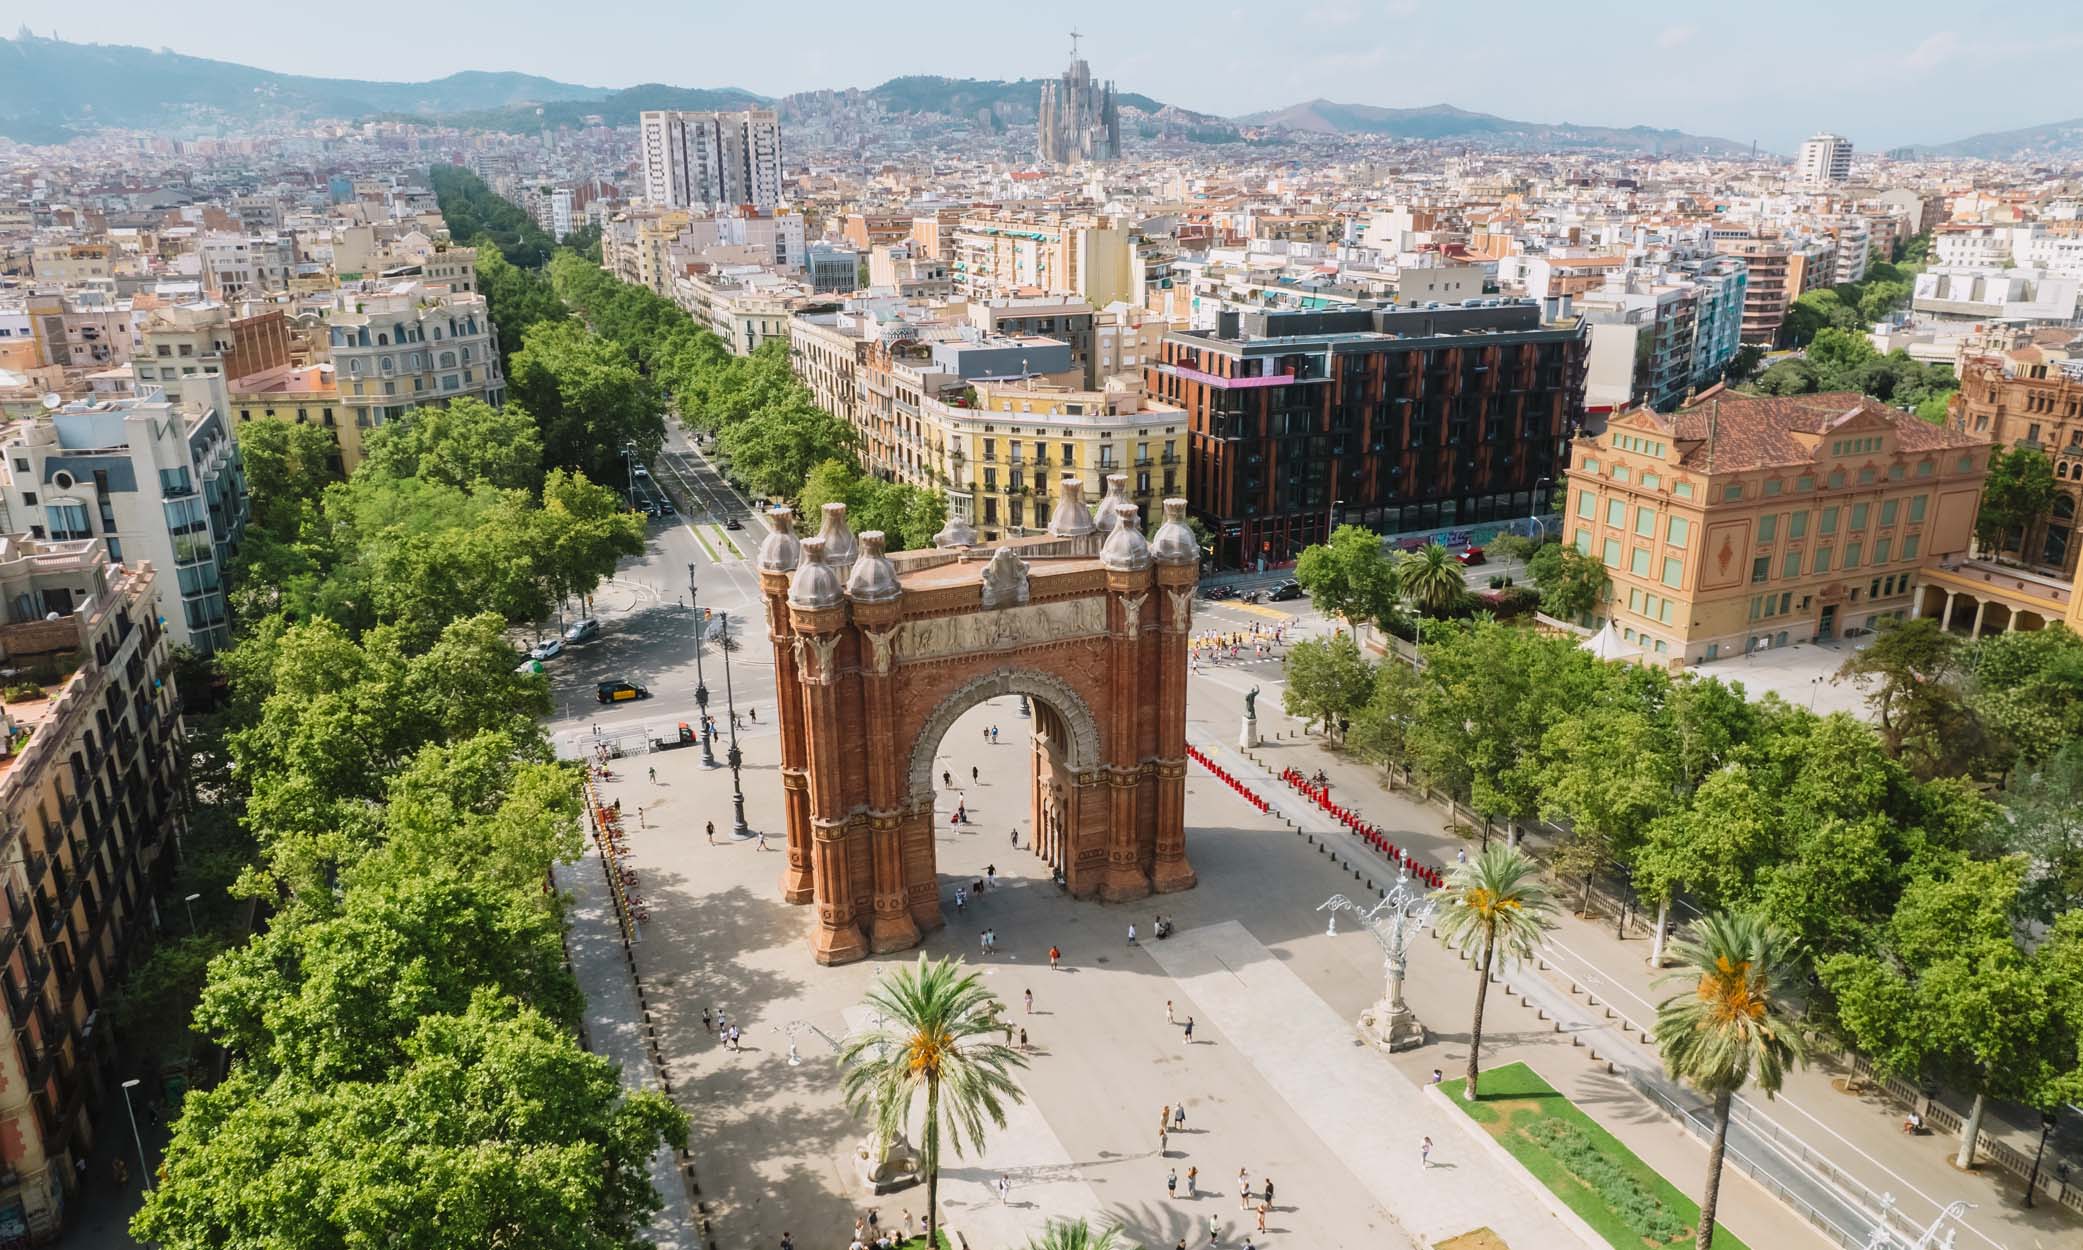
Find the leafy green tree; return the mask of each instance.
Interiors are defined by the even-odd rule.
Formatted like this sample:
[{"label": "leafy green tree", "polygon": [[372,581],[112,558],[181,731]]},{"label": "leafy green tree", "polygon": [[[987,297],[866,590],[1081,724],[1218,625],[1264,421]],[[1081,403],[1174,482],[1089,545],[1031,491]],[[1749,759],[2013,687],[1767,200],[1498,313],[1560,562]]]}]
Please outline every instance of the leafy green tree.
[{"label": "leafy green tree", "polygon": [[130,1224],[133,1237],[177,1250],[251,1246],[306,1250],[380,1244],[412,1250],[494,1245],[517,1250],[639,1250],[646,1223],[660,1206],[649,1168],[657,1150],[686,1145],[686,1118],[663,1093],[625,1091],[614,1063],[580,1049],[565,1024],[483,992],[461,1013],[422,1017],[403,1046],[404,1062],[373,1080],[313,1085],[236,1065],[224,1085],[189,1093],[164,1160],[165,1177]]},{"label": "leafy green tree", "polygon": [[548,281],[537,271],[510,264],[496,248],[480,247],[478,262],[479,288],[485,296],[489,316],[493,324],[502,361],[510,377],[513,358],[521,351],[527,333],[539,324],[566,320],[570,313]]},{"label": "leafy green tree", "polygon": [[1582,874],[1586,883],[1582,908],[1588,908],[1591,886],[1598,872],[1628,860],[1653,821],[1673,804],[1676,791],[1675,765],[1666,728],[1640,709],[1615,706],[1593,706],[1563,718],[1548,730],[1542,745],[1541,803],[1544,816],[1569,820],[1571,837],[1558,852],[1554,866],[1557,875]]},{"label": "leafy green tree", "polygon": [[1744,343],[1739,345],[1723,368],[1721,381],[1730,386],[1738,386],[1752,379],[1762,366],[1765,350],[1761,344]]},{"label": "leafy green tree", "polygon": [[654,459],[665,435],[660,403],[652,386],[619,348],[570,320],[539,323],[527,332],[522,350],[513,358],[508,377],[511,397],[536,418],[541,426],[544,463],[548,466],[579,469],[596,482],[625,481],[630,471],[624,457],[625,446],[632,445],[639,465]]},{"label": "leafy green tree", "polygon": [[1781,339],[1792,347],[1804,347],[1824,329],[1855,330],[1859,324],[1858,309],[1847,304],[1835,289],[1817,289],[1799,296],[1788,310],[1781,328]]},{"label": "leafy green tree", "polygon": [[1874,641],[1849,657],[1839,669],[1840,678],[1850,679],[1864,690],[1889,752],[1920,776],[1954,775],[1986,764],[1990,751],[1960,680],[1962,640],[1941,628],[1935,617],[1906,621],[1892,620],[1879,623]]},{"label": "leafy green tree", "polygon": [[1753,1083],[1770,1097],[1778,1091],[1789,1068],[1805,1063],[1806,1047],[1792,1011],[1802,968],[1790,940],[1754,914],[1717,912],[1702,919],[1674,947],[1681,965],[1665,978],[1689,986],[1660,1003],[1655,1034],[1668,1074],[1697,1088],[1712,1101],[1714,1125],[1696,1235],[1697,1250],[1712,1250],[1732,1099],[1739,1090]]},{"label": "leafy green tree", "polygon": [[2038,448],[2017,447],[1992,457],[1975,522],[1976,542],[1986,551],[1999,551],[2015,545],[2023,528],[2048,513],[2054,502],[2055,489],[2052,461]]},{"label": "leafy green tree", "polygon": [[2010,750],[2026,761],[2036,760],[2083,736],[2083,639],[2058,621],[2040,630],[2022,630],[1993,635],[1970,645],[1963,653],[1963,666],[1968,674],[1969,697],[1977,715],[1999,735]]},{"label": "leafy green tree", "polygon": [[1633,881],[1637,891],[1659,904],[1650,963],[1661,965],[1670,904],[1680,892],[1690,893],[1712,908],[1741,908],[1756,897],[1759,879],[1780,853],[1780,829],[1769,795],[1761,793],[1753,777],[1741,764],[1732,764],[1706,777],[1685,803],[1663,811],[1646,828],[1643,844],[1633,854]]},{"label": "leafy green tree", "polygon": [[251,497],[249,529],[267,531],[270,536],[285,541],[295,538],[307,509],[317,505],[328,485],[341,479],[339,447],[322,427],[282,420],[268,419],[243,422],[238,431],[238,444]]},{"label": "leafy green tree", "polygon": [[479,486],[535,491],[542,480],[542,437],[536,419],[516,403],[495,408],[473,397],[461,397],[444,406],[410,408],[402,419],[370,429],[364,437],[364,458],[357,472],[397,479],[417,477],[465,490]]},{"label": "leafy green tree", "polygon": [[880,975],[864,1001],[884,1023],[851,1039],[841,1055],[841,1089],[850,1110],[871,1115],[879,1139],[886,1144],[903,1138],[916,1100],[924,1095],[920,1164],[926,1180],[926,1242],[933,1247],[939,1234],[938,1190],[942,1131],[946,1131],[957,1154],[984,1148],[986,1125],[1005,1127],[1005,1107],[1023,1100],[1012,1073],[1027,1066],[1023,1054],[993,1039],[1007,1030],[1003,1004],[955,959],[931,960],[922,954],[916,966],[890,968]]},{"label": "leafy green tree", "polygon": [[1607,569],[1601,561],[1566,544],[1557,543],[1541,547],[1528,560],[1527,573],[1541,594],[1541,609],[1549,616],[1566,621],[1583,621],[1600,608],[1610,594],[1610,580]]},{"label": "leafy green tree", "polygon": [[1028,1241],[1026,1250],[1131,1250],[1123,1238],[1120,1226],[1114,1225],[1096,1228],[1084,1219],[1071,1220],[1058,1218],[1049,1220],[1046,1224],[1042,1236]]},{"label": "leafy green tree", "polygon": [[1911,296],[1912,288],[1908,282],[1884,281],[1868,283],[1858,299],[1857,307],[1861,319],[1869,323],[1882,321],[1894,312],[1908,304]]},{"label": "leafy green tree", "polygon": [[1460,565],[1442,545],[1433,543],[1406,557],[1398,563],[1396,581],[1400,592],[1423,614],[1436,617],[1444,615],[1460,604],[1467,596],[1465,578]]},{"label": "leafy green tree", "polygon": [[2022,856],[1992,861],[1956,861],[1946,873],[1919,877],[1905,890],[1875,950],[1835,954],[1818,967],[1821,983],[1835,1000],[1835,1018],[1845,1033],[1882,1074],[1912,1080],[1934,1076],[1973,1096],[1974,1103],[1963,1125],[1956,1166],[1970,1169],[1988,1098],[2014,1098],[2042,1107],[2064,1064],[2061,1022],[2045,969],[2017,942],[2016,924],[2027,868]]},{"label": "leafy green tree", "polygon": [[1436,893],[1440,901],[1435,928],[1443,940],[1473,962],[1478,981],[1471,1026],[1464,1098],[1473,1102],[1478,1094],[1481,1037],[1489,977],[1493,967],[1532,957],[1549,925],[1555,906],[1534,861],[1517,847],[1498,844],[1449,869],[1444,886]]},{"label": "leafy green tree", "polygon": [[1821,377],[1815,366],[1805,359],[1791,358],[1777,361],[1764,369],[1750,385],[1749,389],[1757,393],[1780,396],[1814,393],[1823,389]]},{"label": "leafy green tree", "polygon": [[2003,823],[2005,846],[2027,858],[2030,869],[2020,897],[2020,911],[2025,917],[2047,925],[2069,911],[2083,910],[2083,740],[2070,740],[2059,751],[2014,775],[2003,795],[2009,819]]},{"label": "leafy green tree", "polygon": [[802,491],[812,469],[829,460],[851,461],[853,433],[848,425],[804,400],[786,403],[725,427],[717,440],[719,448],[728,459],[732,475],[758,496],[792,499]]},{"label": "leafy green tree", "polygon": [[538,577],[547,598],[555,602],[567,596],[587,596],[612,575],[620,560],[641,554],[644,548],[644,525],[641,515],[624,510],[615,492],[587,480],[583,474],[554,468],[542,483],[542,507],[531,515],[528,536],[535,552]]},{"label": "leafy green tree", "polygon": [[1857,328],[1838,328],[1833,326],[1818,330],[1808,345],[1806,356],[1807,362],[1818,371],[1822,390],[1842,389],[1836,382],[1840,379],[1848,379],[1880,358],[1866,334]]},{"label": "leafy green tree", "polygon": [[863,473],[847,460],[831,459],[812,467],[799,494],[798,510],[815,527],[825,503],[836,502],[848,504],[850,525],[856,532],[883,531],[890,550],[908,550],[932,546],[933,535],[943,526],[947,510],[943,494],[903,483],[887,482]]},{"label": "leafy green tree", "polygon": [[1410,725],[1416,714],[1420,682],[1419,670],[1409,665],[1392,661],[1374,665],[1373,684],[1365,702],[1351,714],[1351,727],[1347,739],[1348,745],[1382,767],[1406,766],[1410,759]]},{"label": "leafy green tree", "polygon": [[1327,543],[1311,545],[1302,552],[1295,565],[1295,577],[1319,611],[1345,619],[1349,624],[1382,624],[1395,612],[1399,592],[1398,561],[1385,550],[1380,536],[1364,526],[1344,525],[1332,532]]},{"label": "leafy green tree", "polygon": [[1285,663],[1287,682],[1283,689],[1283,707],[1292,715],[1299,715],[1322,724],[1326,732],[1337,732],[1339,724],[1349,720],[1372,697],[1374,686],[1374,667],[1365,659],[1351,635],[1340,632],[1328,638],[1303,640],[1291,646]]},{"label": "leafy green tree", "polygon": [[165,937],[126,977],[107,1005],[112,1022],[125,1039],[125,1045],[137,1053],[172,1059],[198,1049],[198,1040],[189,1029],[189,1017],[206,981],[211,961],[225,950],[225,940],[215,932]]}]

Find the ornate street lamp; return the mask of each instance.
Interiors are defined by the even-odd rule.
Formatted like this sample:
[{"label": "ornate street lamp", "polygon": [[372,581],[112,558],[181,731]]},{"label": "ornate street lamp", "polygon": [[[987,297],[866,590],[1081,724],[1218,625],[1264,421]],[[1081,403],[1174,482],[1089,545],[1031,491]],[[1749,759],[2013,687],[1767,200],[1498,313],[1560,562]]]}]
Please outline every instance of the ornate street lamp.
[{"label": "ornate street lamp", "polygon": [[1396,1051],[1422,1046],[1427,1032],[1402,998],[1410,936],[1430,925],[1436,903],[1430,893],[1419,887],[1405,874],[1400,872],[1396,884],[1380,902],[1365,910],[1342,894],[1334,895],[1316,910],[1331,912],[1326,936],[1336,936],[1336,913],[1341,910],[1354,911],[1383,949],[1386,983],[1383,999],[1361,1013],[1359,1024],[1362,1033],[1383,1050]]},{"label": "ornate street lamp", "polygon": [[705,633],[696,583],[696,565],[690,561],[688,565],[689,604],[693,612],[698,678],[696,696],[698,707],[698,733],[701,743],[704,767],[712,769],[718,766],[711,744],[709,721],[707,712],[708,692],[703,675],[702,658],[704,647]]},{"label": "ornate street lamp", "polygon": [[722,630],[726,687],[727,710],[730,720],[730,742],[727,752],[727,760],[733,777],[734,835],[740,837],[751,836],[753,831],[749,828],[746,818],[740,771],[742,755],[737,739],[737,718],[735,712],[729,660],[729,634],[728,613],[719,611],[717,615]]}]

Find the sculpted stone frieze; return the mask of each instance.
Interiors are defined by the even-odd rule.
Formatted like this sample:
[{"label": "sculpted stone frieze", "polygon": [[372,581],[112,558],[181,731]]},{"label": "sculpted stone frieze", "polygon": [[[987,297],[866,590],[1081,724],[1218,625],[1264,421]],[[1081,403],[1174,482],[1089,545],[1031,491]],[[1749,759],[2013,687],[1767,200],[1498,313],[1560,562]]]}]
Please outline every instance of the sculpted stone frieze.
[{"label": "sculpted stone frieze", "polygon": [[1106,605],[1103,599],[1081,599],[1005,608],[988,614],[930,618],[903,622],[896,632],[896,660],[901,664],[1010,649],[1042,643],[1102,635],[1107,632]]}]

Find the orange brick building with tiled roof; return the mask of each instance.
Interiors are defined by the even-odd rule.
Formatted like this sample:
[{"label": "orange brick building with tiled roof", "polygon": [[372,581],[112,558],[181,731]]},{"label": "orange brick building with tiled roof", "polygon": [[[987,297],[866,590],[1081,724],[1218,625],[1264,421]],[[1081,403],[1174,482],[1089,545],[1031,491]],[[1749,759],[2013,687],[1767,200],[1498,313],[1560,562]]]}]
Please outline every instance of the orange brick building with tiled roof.
[{"label": "orange brick building with tiled roof", "polygon": [[1604,433],[1573,442],[1564,523],[1568,542],[1607,565],[1612,595],[1601,613],[1648,662],[1677,666],[1707,662],[1756,649],[1867,630],[1881,617],[1911,616],[1921,570],[1965,555],[1990,449],[1985,439],[1930,424],[1851,391],[1779,398],[1716,390],[1671,415],[1639,410],[1617,414]]}]

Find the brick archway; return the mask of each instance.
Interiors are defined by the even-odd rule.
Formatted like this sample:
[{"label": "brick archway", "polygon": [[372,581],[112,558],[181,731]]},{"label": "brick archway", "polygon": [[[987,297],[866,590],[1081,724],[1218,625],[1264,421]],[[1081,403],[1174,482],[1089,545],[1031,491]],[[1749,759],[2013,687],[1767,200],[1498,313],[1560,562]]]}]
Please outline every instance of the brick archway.
[{"label": "brick archway", "polygon": [[827,505],[821,534],[798,541],[789,512],[780,509],[758,559],[776,661],[788,856],[781,889],[788,902],[816,904],[812,949],[819,962],[837,963],[910,947],[943,923],[934,836],[934,754],[955,719],[992,696],[1021,693],[1033,701],[1031,797],[1026,841],[1076,896],[1124,900],[1193,886],[1184,846],[1186,656],[1199,552],[1184,524],[1183,501],[1167,501],[1167,524],[1146,541],[1118,480],[1094,518],[1068,477],[1048,536],[975,547],[974,536],[953,520],[935,549],[886,555],[880,533],[851,534],[842,504]]}]

